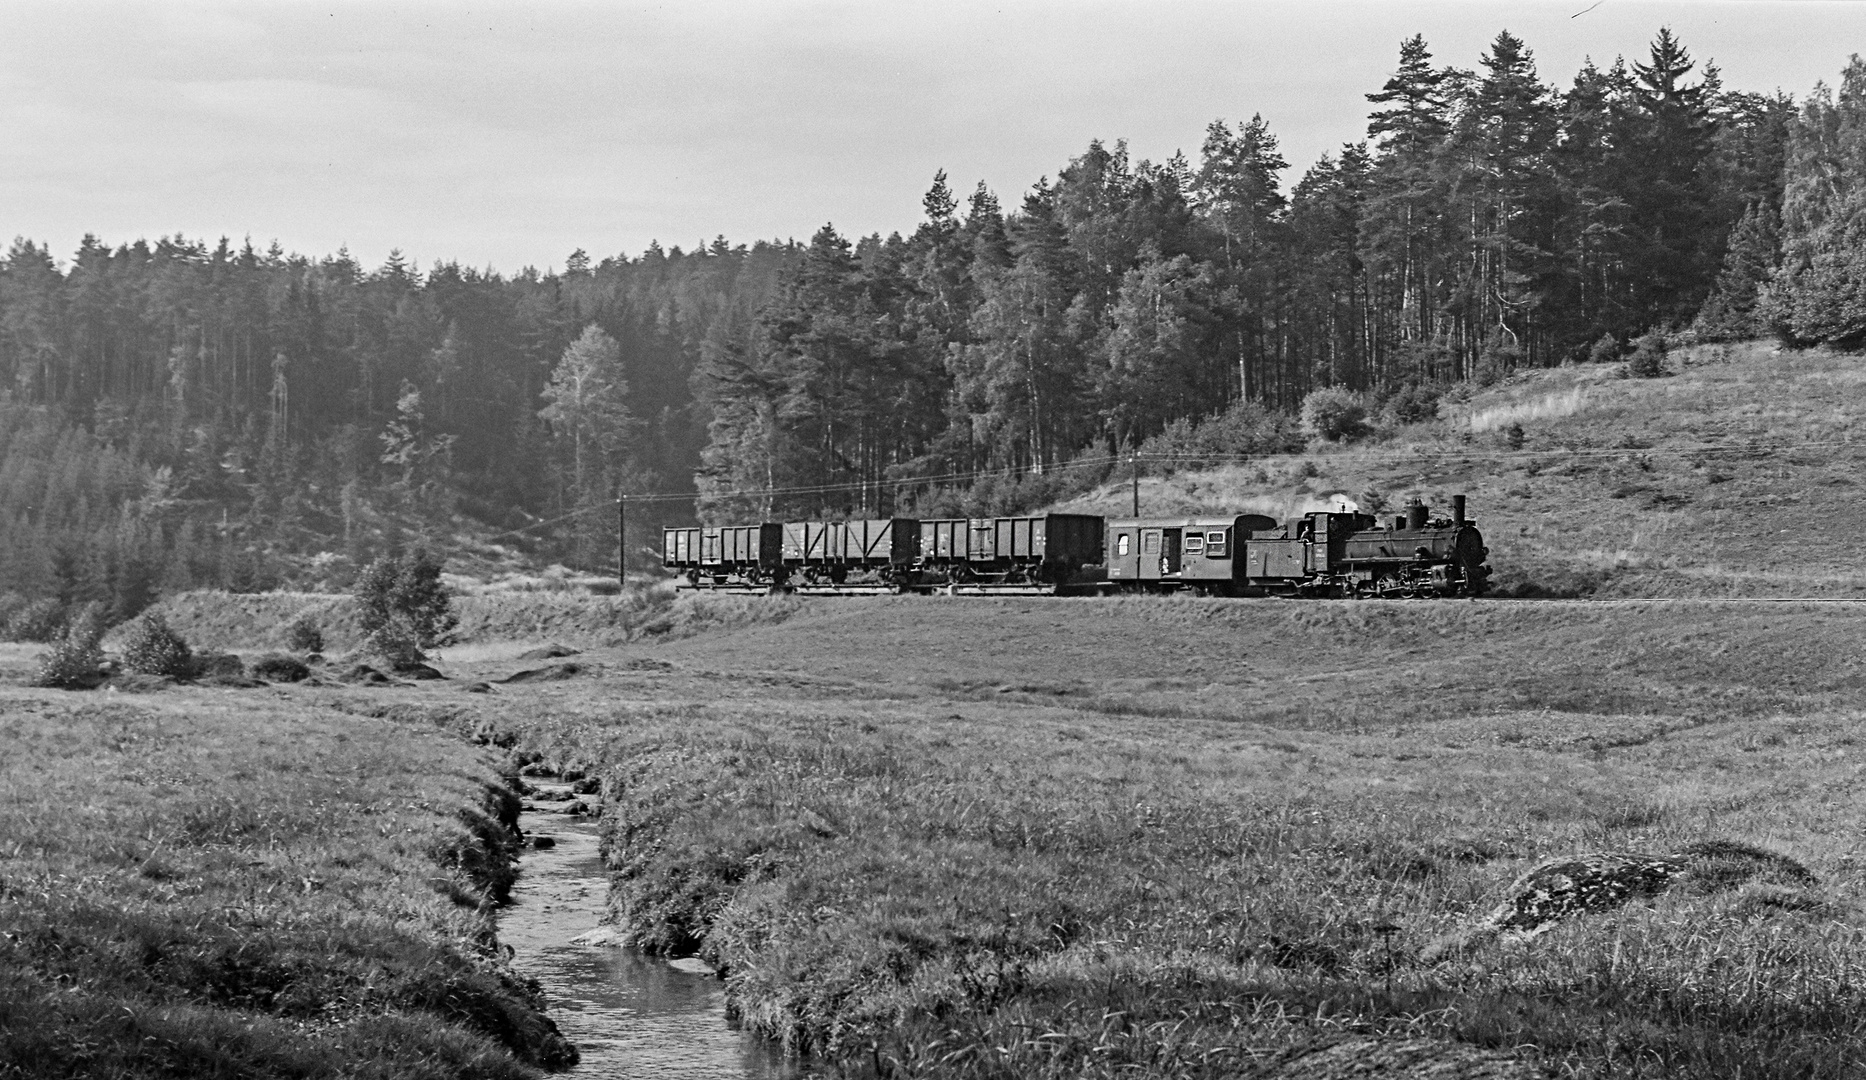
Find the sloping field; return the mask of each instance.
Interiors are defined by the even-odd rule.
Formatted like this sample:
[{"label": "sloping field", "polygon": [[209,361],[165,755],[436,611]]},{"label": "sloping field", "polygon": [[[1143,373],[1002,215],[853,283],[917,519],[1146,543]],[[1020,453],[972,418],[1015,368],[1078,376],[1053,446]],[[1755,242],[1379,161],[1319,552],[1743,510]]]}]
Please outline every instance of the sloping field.
[{"label": "sloping field", "polygon": [[[1856,354],[1787,351],[1755,344],[1698,348],[1674,357],[1675,374],[1652,380],[1615,378],[1619,365],[1588,365],[1527,373],[1442,409],[1446,419],[1401,429],[1382,441],[1145,481],[1142,491],[1143,512],[1250,509],[1279,515],[1321,508],[1338,493],[1371,512],[1393,513],[1414,495],[1443,508],[1452,493],[1465,492],[1488,541],[1501,588],[1533,594],[1623,596],[1866,596],[1866,577],[1855,552],[1866,523],[1860,488],[1866,453],[1866,359]],[[1127,485],[1116,482],[1064,509],[1125,514],[1130,508]],[[1521,427],[1521,446],[1511,448],[1511,424]]]}]

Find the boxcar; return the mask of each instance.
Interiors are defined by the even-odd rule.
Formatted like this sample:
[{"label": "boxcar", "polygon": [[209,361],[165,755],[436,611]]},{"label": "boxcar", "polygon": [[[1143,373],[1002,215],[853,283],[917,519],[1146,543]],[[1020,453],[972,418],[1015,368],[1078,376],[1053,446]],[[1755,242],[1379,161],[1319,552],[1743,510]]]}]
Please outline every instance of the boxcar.
[{"label": "boxcar", "polygon": [[893,518],[889,519],[861,519],[843,522],[787,522],[782,525],[781,560],[791,581],[796,584],[901,583],[910,574],[919,550],[921,523],[915,519]]},{"label": "boxcar", "polygon": [[917,581],[924,584],[1035,585],[1060,585],[1102,561],[1102,518],[1090,515],[1051,514],[1036,516],[923,520],[920,525]]},{"label": "boxcar", "polygon": [[663,563],[666,568],[685,578],[690,586],[706,588],[767,586],[782,580],[782,526],[775,522],[755,525],[712,527],[673,527],[664,529]]}]

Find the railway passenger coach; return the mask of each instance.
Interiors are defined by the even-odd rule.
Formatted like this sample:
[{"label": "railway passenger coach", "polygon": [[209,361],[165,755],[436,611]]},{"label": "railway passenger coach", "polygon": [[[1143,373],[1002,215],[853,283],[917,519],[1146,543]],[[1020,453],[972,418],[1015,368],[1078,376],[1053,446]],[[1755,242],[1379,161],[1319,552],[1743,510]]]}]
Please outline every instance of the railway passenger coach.
[{"label": "railway passenger coach", "polygon": [[957,593],[1184,592],[1230,596],[1273,595],[1360,597],[1479,596],[1488,584],[1487,550],[1461,495],[1453,498],[1450,518],[1435,519],[1417,501],[1388,522],[1357,512],[1313,512],[1282,522],[1259,514],[1170,518],[1117,518],[1064,514],[988,518],[920,519],[895,518],[665,529],[663,563],[690,588],[842,594],[938,590]]}]

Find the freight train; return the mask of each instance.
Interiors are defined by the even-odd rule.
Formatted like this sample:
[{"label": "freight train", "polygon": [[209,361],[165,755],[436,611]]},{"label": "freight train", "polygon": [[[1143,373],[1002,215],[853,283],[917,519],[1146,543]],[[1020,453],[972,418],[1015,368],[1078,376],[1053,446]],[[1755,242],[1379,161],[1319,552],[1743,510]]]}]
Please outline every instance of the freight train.
[{"label": "freight train", "polygon": [[1281,523],[1262,515],[1109,518],[1072,514],[959,519],[875,519],[665,528],[662,561],[683,588],[838,595],[898,592],[989,594],[1067,594],[1177,592],[1227,596],[1474,597],[1484,594],[1490,575],[1485,544],[1460,495],[1453,498],[1450,518],[1435,518],[1416,500],[1403,515],[1385,520],[1357,512],[1312,512]]}]

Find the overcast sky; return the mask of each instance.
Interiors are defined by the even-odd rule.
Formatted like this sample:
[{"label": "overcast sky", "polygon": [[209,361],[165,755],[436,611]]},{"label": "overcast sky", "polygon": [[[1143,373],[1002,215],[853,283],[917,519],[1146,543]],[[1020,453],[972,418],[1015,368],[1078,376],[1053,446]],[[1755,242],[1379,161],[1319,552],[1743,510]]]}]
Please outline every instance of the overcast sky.
[{"label": "overcast sky", "polygon": [[913,229],[933,173],[944,167],[962,197],[981,179],[1010,206],[1040,176],[1053,174],[1093,139],[1128,139],[1134,157],[1162,160],[1181,148],[1194,158],[1208,122],[1264,115],[1292,165],[1286,187],[1319,155],[1365,135],[1366,99],[1393,70],[1401,39],[1423,32],[1438,61],[1471,68],[1499,29],[1527,40],[1544,80],[1565,88],[1584,58],[1640,57],[1657,28],[1669,24],[1698,60],[1715,60],[1728,87],[1805,95],[1818,79],[1834,83],[1850,52],[1866,50],[1866,4],[1800,0],[1649,3],[1579,0],[1557,3],[1410,2],[804,3],[96,3],[0,3],[0,232],[45,241],[64,260],[88,231],[113,244],[180,232],[194,238],[243,237],[318,256],[344,246],[371,267],[397,247],[426,266],[441,258],[499,270],[558,266],[579,246],[598,258],[708,239],[806,238],[825,221],[850,235]]}]

